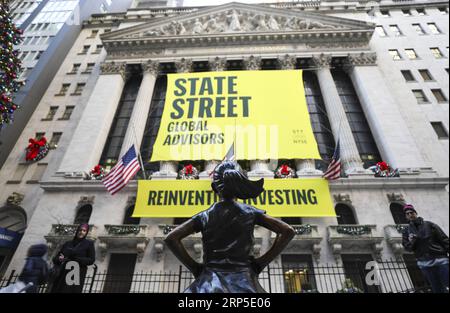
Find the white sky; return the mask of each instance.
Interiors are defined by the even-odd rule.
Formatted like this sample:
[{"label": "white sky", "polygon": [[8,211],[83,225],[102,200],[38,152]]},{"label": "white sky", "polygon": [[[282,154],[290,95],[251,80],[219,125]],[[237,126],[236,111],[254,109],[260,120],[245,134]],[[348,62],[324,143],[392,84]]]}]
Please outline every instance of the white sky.
[{"label": "white sky", "polygon": [[[186,6],[201,6],[216,5],[220,5],[231,2],[252,3],[267,3],[276,2],[280,2],[282,1],[272,0],[238,0],[234,1],[226,0],[185,0],[183,5]],[[281,2],[285,2],[287,1],[283,1]]]}]

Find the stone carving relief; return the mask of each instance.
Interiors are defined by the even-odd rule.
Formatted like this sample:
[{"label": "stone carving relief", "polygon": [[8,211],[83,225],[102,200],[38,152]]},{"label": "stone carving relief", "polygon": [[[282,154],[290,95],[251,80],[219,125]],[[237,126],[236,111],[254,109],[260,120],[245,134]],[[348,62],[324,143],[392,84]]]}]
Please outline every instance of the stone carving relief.
[{"label": "stone carving relief", "polygon": [[226,58],[222,58],[216,57],[215,59],[210,61],[209,64],[211,71],[217,71],[215,72],[221,71],[225,71],[227,66],[227,60]]},{"label": "stone carving relief", "polygon": [[297,58],[293,56],[287,55],[286,55],[283,57],[278,58],[278,61],[282,70],[288,70],[295,69],[297,61]]},{"label": "stone carving relief", "polygon": [[243,60],[245,70],[260,70],[261,68],[261,61],[262,61],[260,57],[251,56]]},{"label": "stone carving relief", "polygon": [[288,16],[278,16],[262,13],[257,13],[243,12],[235,9],[207,16],[199,17],[192,20],[178,21],[173,21],[165,25],[139,33],[126,36],[126,38],[137,38],[157,36],[198,35],[207,34],[246,32],[288,31],[310,30],[323,29],[333,29],[344,28],[341,26],[333,25],[311,20]]}]

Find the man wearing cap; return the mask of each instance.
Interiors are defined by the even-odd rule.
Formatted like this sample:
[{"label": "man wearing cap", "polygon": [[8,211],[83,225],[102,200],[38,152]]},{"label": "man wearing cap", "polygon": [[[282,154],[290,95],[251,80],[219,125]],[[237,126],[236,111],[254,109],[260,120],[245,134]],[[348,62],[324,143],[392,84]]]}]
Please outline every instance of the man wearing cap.
[{"label": "man wearing cap", "polygon": [[403,234],[403,245],[407,251],[414,252],[419,267],[430,284],[434,293],[441,293],[448,292],[449,284],[449,260],[448,256],[449,250],[449,241],[448,237],[439,226],[418,216],[414,206],[410,204],[406,204],[403,208],[405,214],[410,224]]}]

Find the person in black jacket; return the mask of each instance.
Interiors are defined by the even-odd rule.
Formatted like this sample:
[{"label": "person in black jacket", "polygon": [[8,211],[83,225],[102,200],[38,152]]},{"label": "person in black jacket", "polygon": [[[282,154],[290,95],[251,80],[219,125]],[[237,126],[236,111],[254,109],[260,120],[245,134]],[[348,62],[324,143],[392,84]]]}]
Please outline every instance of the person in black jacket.
[{"label": "person in black jacket", "polygon": [[[52,260],[56,271],[50,292],[55,293],[81,293],[82,291],[87,271],[87,266],[92,265],[95,261],[95,250],[93,241],[86,239],[86,237],[89,231],[89,224],[81,224],[77,229],[74,239],[63,244],[61,249]],[[68,263],[72,261],[77,262],[79,266],[79,279],[73,279],[74,269]]]},{"label": "person in black jacket", "polygon": [[417,212],[411,204],[406,204],[403,209],[406,216],[410,223],[408,227],[403,234],[403,245],[407,251],[414,252],[416,257],[418,266],[431,285],[434,293],[441,293],[448,292],[449,284],[449,260],[448,256],[449,250],[449,238],[439,226],[429,221],[425,221],[420,217],[418,217]]},{"label": "person in black jacket", "polygon": [[33,285],[26,289],[26,293],[37,293],[39,289],[39,285],[46,283],[48,278],[48,265],[44,258],[47,252],[47,244],[38,244],[30,247],[28,252],[25,265],[21,273],[17,279],[25,284],[32,283]]}]

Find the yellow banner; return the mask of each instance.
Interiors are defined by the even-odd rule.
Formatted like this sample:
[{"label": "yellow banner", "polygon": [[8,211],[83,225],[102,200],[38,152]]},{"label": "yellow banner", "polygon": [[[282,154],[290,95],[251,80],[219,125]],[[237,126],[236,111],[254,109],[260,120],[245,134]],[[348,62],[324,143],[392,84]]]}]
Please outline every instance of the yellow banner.
[{"label": "yellow banner", "polygon": [[151,161],[210,160],[222,160],[230,148],[235,142],[235,155],[237,160],[276,159],[321,159],[312,129],[305,96],[301,70],[284,70],[282,71],[240,71],[169,74],[165,105],[157,138],[153,150]]},{"label": "yellow banner", "polygon": [[[138,182],[137,200],[133,217],[159,218],[176,217],[190,217],[210,207],[214,202],[219,200],[211,189],[210,180],[152,180],[148,181],[142,180]],[[242,201],[259,209],[266,210],[269,215],[276,217],[315,217],[336,216],[330,195],[328,182],[324,179],[272,179],[265,180],[264,191],[258,198]]]}]

